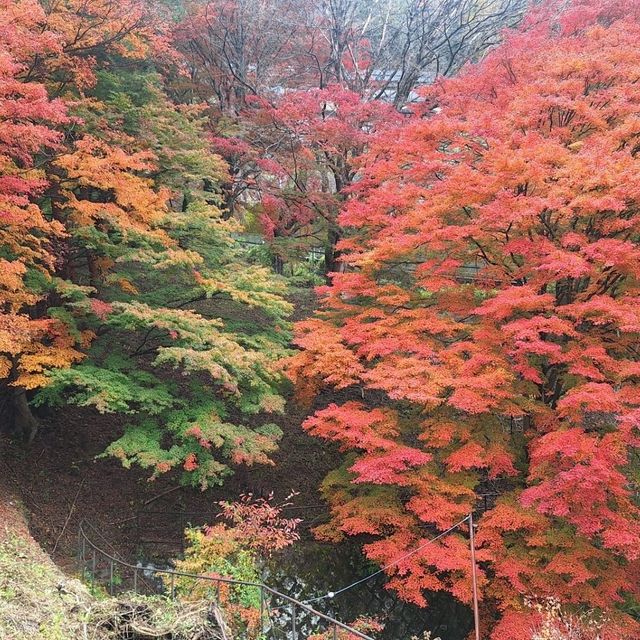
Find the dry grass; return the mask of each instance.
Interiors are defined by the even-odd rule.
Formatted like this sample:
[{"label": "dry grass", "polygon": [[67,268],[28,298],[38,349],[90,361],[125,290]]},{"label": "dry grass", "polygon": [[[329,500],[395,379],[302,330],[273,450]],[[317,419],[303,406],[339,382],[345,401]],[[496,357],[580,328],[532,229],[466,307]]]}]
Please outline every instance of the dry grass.
[{"label": "dry grass", "polygon": [[133,639],[196,640],[222,640],[231,636],[220,631],[223,624],[221,615],[215,604],[204,601],[192,603],[172,602],[158,597],[152,598],[140,596],[132,596],[126,599],[108,599],[94,604],[89,610],[90,628],[88,638]]},{"label": "dry grass", "polygon": [[99,593],[92,593],[78,580],[66,578],[32,541],[17,535],[6,535],[0,543],[0,639],[8,640],[222,640],[230,635],[220,630],[224,625],[221,614],[211,603],[204,601],[192,603],[172,602],[160,597],[148,597],[126,594],[115,599]]},{"label": "dry grass", "polygon": [[30,539],[9,534],[0,543],[0,637],[7,640],[68,640],[82,638],[85,625],[85,613],[91,605],[92,598],[87,589],[77,581],[66,579]]}]

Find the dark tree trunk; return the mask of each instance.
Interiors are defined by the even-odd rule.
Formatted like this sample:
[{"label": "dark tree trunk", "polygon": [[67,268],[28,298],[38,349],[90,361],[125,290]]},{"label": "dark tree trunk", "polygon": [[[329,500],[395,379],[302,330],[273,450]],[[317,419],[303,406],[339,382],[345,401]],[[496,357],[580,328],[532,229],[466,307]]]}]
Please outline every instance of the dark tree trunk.
[{"label": "dark tree trunk", "polygon": [[14,394],[14,426],[18,433],[22,434],[24,441],[28,444],[32,443],[38,431],[39,423],[37,419],[33,414],[28,403],[25,390],[18,388]]},{"label": "dark tree trunk", "polygon": [[3,397],[0,410],[0,422],[2,430],[22,439],[27,445],[32,443],[38,431],[39,425],[39,421],[33,414],[29,405],[25,389],[5,386],[2,391]]},{"label": "dark tree trunk", "polygon": [[284,261],[282,257],[278,254],[273,254],[272,259],[272,268],[278,275],[282,275],[284,272]]},{"label": "dark tree trunk", "polygon": [[335,224],[331,224],[327,232],[327,242],[325,248],[325,274],[340,271],[340,254],[336,247],[337,244],[341,238],[341,230],[339,226]]}]

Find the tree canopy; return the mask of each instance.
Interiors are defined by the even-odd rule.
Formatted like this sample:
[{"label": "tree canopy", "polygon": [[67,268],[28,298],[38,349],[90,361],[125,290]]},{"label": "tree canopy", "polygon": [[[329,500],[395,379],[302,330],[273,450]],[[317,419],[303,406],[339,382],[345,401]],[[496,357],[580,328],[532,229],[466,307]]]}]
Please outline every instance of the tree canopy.
[{"label": "tree canopy", "polygon": [[[273,364],[286,350],[288,304],[283,297],[284,287],[267,269],[248,265],[233,238],[236,226],[222,218],[215,186],[226,177],[226,165],[207,145],[202,106],[177,104],[166,97],[164,76],[176,59],[167,46],[168,25],[142,2],[121,3],[96,1],[76,3],[7,2],[3,92],[2,149],[2,199],[3,260],[2,376],[22,403],[8,407],[13,418],[32,435],[36,425],[24,402],[24,391],[40,389],[35,404],[59,405],[68,402],[130,416],[130,425],[109,451],[128,464],[135,462],[157,474],[179,466],[192,481],[204,487],[229,473],[229,463],[267,462],[281,432],[268,421],[249,422],[250,414],[281,412],[280,377]],[[221,306],[247,308],[244,323],[225,312]]]},{"label": "tree canopy", "polygon": [[[309,434],[339,445],[342,465],[327,476],[322,488],[332,515],[315,533],[332,542],[356,535],[368,558],[386,569],[389,587],[418,606],[427,606],[431,592],[445,591],[466,604],[472,599],[468,536],[463,526],[440,538],[472,512],[476,515],[482,617],[492,640],[524,639],[541,613],[525,604],[529,598],[553,598],[577,610],[595,610],[607,617],[606,638],[639,638],[640,518],[639,506],[640,382],[640,6],[636,0],[550,0],[527,7],[521,0],[319,0],[315,3],[290,0],[0,0],[0,421],[30,442],[39,428],[37,415],[72,405],[118,416],[106,455],[203,489],[222,482],[239,465],[273,464],[289,390],[310,407],[304,427]],[[325,255],[317,274],[320,308],[291,328],[292,302],[282,265],[319,248]],[[272,260],[258,259],[238,241],[245,231],[259,232]],[[242,548],[240,525],[232,542]]]},{"label": "tree canopy", "polygon": [[[533,613],[524,610],[522,596],[560,596],[564,601],[602,607],[626,630],[611,633],[637,637],[638,625],[618,610],[637,589],[639,523],[634,488],[638,475],[632,452],[638,445],[638,329],[639,171],[640,136],[637,43],[640,15],[626,3],[578,3],[559,15],[549,6],[537,11],[481,63],[425,92],[421,115],[372,143],[362,162],[361,176],[339,220],[349,233],[340,245],[348,272],[334,275],[330,286],[322,290],[323,306],[317,317],[298,324],[296,341],[302,351],[289,363],[292,380],[308,389],[353,389],[352,400],[319,409],[304,425],[311,434],[338,442],[346,453],[344,466],[326,479],[324,490],[332,505],[333,521],[321,532],[327,537],[368,533],[376,539],[363,547],[368,556],[383,565],[422,544],[431,532],[443,531],[473,509],[484,508],[478,533],[483,608],[501,613],[492,638],[520,638]],[[467,602],[471,596],[466,542],[453,534],[388,570],[391,586],[416,603],[425,605],[425,590],[448,590]]]}]

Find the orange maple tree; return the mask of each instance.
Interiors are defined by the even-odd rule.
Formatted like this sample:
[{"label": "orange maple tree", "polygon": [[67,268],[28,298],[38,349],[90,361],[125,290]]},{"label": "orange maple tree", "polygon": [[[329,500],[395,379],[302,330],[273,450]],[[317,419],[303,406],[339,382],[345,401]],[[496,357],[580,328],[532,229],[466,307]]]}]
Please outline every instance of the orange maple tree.
[{"label": "orange maple tree", "polygon": [[45,174],[36,162],[39,156],[59,150],[62,139],[57,127],[69,121],[62,101],[49,99],[45,85],[28,80],[30,60],[34,57],[59,53],[59,42],[39,29],[44,14],[38,2],[13,2],[4,0],[0,4],[0,378],[11,386],[6,392],[28,439],[33,436],[33,428],[26,405],[25,390],[41,386],[44,372],[50,368],[67,366],[81,357],[69,337],[64,325],[54,319],[38,317],[30,311],[44,298],[39,283],[50,281],[56,266],[55,245],[64,234],[63,226],[47,217],[34,200],[42,193],[47,183]]},{"label": "orange maple tree", "polygon": [[[626,601],[638,597],[640,528],[632,450],[640,444],[639,354],[640,320],[640,84],[640,63],[635,52],[640,35],[638,3],[578,0],[561,11],[551,4],[538,9],[485,60],[426,92],[420,112],[392,136],[382,136],[364,157],[360,177],[339,220],[350,232],[341,245],[347,270],[322,291],[323,307],[316,317],[298,324],[299,353],[289,364],[290,377],[302,387],[342,389],[352,399],[320,409],[304,425],[311,434],[340,443],[346,455],[344,466],[326,479],[324,489],[332,505],[333,521],[319,532],[326,537],[365,534],[375,539],[363,547],[369,558],[385,565],[476,510],[482,512],[477,536],[483,616],[495,640],[526,638],[534,614],[523,605],[523,596],[556,597],[565,604],[603,609],[611,618],[606,637],[640,638],[640,627],[626,612]],[[411,601],[425,606],[430,590],[446,590],[467,603],[471,599],[470,563],[465,535],[452,533],[389,569],[389,586]]]},{"label": "orange maple tree", "polygon": [[[6,391],[0,410],[5,423],[13,426],[31,440],[38,426],[28,407],[27,393],[48,384],[47,372],[63,369],[82,359],[94,333],[71,325],[69,313],[51,310],[62,302],[74,302],[90,293],[68,270],[69,250],[74,224],[61,212],[75,207],[79,215],[81,195],[71,184],[74,162],[85,194],[94,186],[87,177],[100,171],[95,161],[101,154],[112,154],[102,164],[114,165],[114,158],[126,169],[139,169],[140,160],[135,156],[125,162],[126,151],[117,145],[109,149],[90,136],[91,125],[78,114],[96,102],[85,94],[97,81],[96,71],[115,56],[137,60],[155,51],[159,60],[168,52],[158,20],[154,21],[144,3],[137,1],[91,0],[43,3],[32,0],[4,0],[0,5],[0,308],[0,379]],[[121,170],[107,186],[107,173],[102,174],[100,188],[114,189],[118,197],[127,189],[129,202],[144,200],[143,182]],[[126,226],[150,224],[122,210],[121,222]],[[90,205],[84,204],[85,221],[90,219]],[[154,204],[165,206],[158,195]],[[151,206],[148,196],[142,208]],[[94,216],[89,225],[98,226]]]},{"label": "orange maple tree", "polygon": [[[210,150],[203,130],[202,106],[176,104],[168,97],[160,70],[176,62],[178,54],[169,47],[162,9],[142,0],[66,0],[60,3],[13,0],[0,4],[0,296],[0,429],[22,431],[28,440],[34,437],[38,422],[29,406],[76,404],[134,416],[125,434],[108,450],[127,465],[137,462],[155,475],[177,469],[203,488],[229,474],[233,464],[269,463],[281,431],[271,422],[240,424],[229,420],[231,405],[235,415],[282,412],[284,401],[278,392],[282,376],[273,363],[286,346],[289,305],[282,297],[283,286],[264,268],[247,264],[231,235],[238,227],[222,219],[215,187],[225,173],[224,162]],[[248,306],[261,320],[232,328],[220,317],[220,298],[227,306]],[[165,374],[170,366],[190,377],[190,401]],[[164,377],[151,373],[164,367]]]}]

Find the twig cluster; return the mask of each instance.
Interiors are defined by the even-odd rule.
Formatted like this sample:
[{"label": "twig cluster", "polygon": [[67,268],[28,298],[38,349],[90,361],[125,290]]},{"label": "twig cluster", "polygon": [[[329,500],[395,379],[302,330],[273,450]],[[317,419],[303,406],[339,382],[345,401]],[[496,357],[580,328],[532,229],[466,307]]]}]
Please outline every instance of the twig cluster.
[{"label": "twig cluster", "polygon": [[92,631],[88,637],[104,637],[116,640],[150,640],[154,639],[173,640],[223,640],[228,636],[222,616],[215,603],[205,601],[191,602],[171,602],[138,596],[131,596],[126,599],[110,599],[94,603],[88,613],[89,627]]}]

